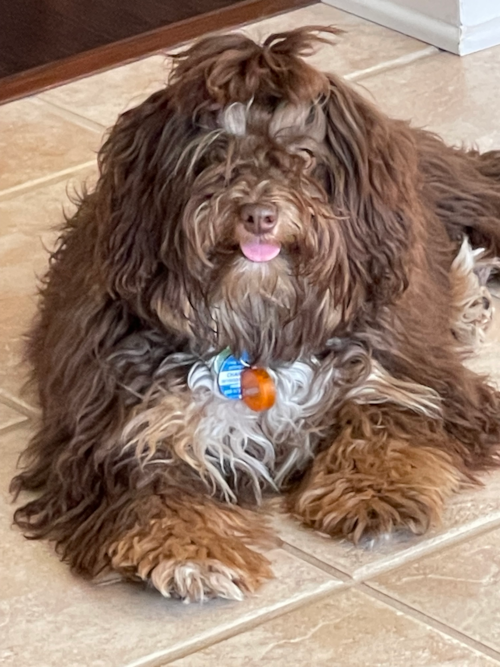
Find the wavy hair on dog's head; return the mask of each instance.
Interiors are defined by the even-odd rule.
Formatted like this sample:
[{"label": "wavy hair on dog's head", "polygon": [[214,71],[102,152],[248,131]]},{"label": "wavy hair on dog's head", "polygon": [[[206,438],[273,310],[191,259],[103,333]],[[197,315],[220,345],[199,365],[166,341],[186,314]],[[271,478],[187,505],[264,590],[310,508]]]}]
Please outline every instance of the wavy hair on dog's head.
[{"label": "wavy hair on dog's head", "polygon": [[279,102],[298,104],[316,99],[328,90],[327,77],[304,61],[303,57],[311,54],[318,43],[330,43],[331,39],[321,37],[320,33],[328,34],[333,37],[342,33],[340,29],[311,26],[269,36],[261,45],[240,34],[230,34],[218,37],[206,37],[182,53],[174,55],[174,68],[170,83],[179,87],[179,102],[183,107],[191,99],[197,108],[201,104],[210,107],[216,105],[222,107],[235,102],[247,103],[251,99],[258,104],[268,104],[272,106]]},{"label": "wavy hair on dog's head", "polygon": [[[257,356],[272,358],[287,350],[287,355],[300,356],[315,340],[321,348],[338,325],[366,306],[366,301],[381,303],[395,298],[407,285],[405,263],[414,239],[405,218],[410,213],[415,217],[416,152],[406,127],[383,118],[371,105],[337,78],[318,72],[302,58],[319,42],[329,41],[310,28],[270,36],[261,46],[241,34],[205,38],[176,57],[169,85],[138,107],[122,115],[100,153],[101,178],[94,197],[98,224],[96,260],[101,278],[109,292],[130,300],[143,316],[159,318],[167,327],[183,334],[204,331],[210,345],[228,344],[237,350],[244,343]],[[279,221],[273,234],[282,247],[281,260],[266,268],[241,264],[240,244],[249,236],[240,223],[242,207],[259,204],[275,209]],[[283,342],[279,350],[272,334],[267,344],[252,338],[248,328],[258,331],[280,330]],[[340,31],[328,29],[330,37]]]}]

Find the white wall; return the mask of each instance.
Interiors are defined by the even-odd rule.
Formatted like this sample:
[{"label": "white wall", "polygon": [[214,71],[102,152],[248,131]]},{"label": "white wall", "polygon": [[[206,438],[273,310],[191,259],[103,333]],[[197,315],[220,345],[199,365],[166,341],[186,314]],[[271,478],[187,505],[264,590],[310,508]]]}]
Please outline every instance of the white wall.
[{"label": "white wall", "polygon": [[404,33],[448,51],[462,55],[500,44],[500,0],[322,0],[326,3]]},{"label": "white wall", "polygon": [[[467,26],[472,26],[476,25],[500,18],[500,0],[460,0],[460,15],[462,23]],[[428,0],[423,0],[424,1],[427,5]],[[417,4],[420,0],[416,0]],[[448,2],[448,0],[444,0],[444,2]]]},{"label": "white wall", "polygon": [[[459,5],[459,0],[399,0],[395,3],[415,11],[448,23],[458,24],[460,10]],[[371,3],[376,6],[376,0]]]}]

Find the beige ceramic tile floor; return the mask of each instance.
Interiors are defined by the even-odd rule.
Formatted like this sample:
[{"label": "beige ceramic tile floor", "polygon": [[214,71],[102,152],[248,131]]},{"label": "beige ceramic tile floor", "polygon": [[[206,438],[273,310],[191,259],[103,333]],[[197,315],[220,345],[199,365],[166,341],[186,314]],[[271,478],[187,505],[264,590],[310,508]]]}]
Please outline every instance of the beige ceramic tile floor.
[{"label": "beige ceramic tile floor", "polygon": [[[290,519],[276,514],[276,525],[284,544],[271,553],[276,578],[245,603],[215,601],[202,606],[178,604],[133,585],[96,586],[73,577],[54,555],[49,545],[25,540],[11,526],[12,509],[7,489],[19,452],[28,440],[37,412],[29,393],[21,393],[25,373],[20,362],[21,336],[35,309],[36,275],[43,272],[62,208],[71,209],[67,194],[84,181],[91,185],[95,175],[95,155],[104,131],[121,112],[163,84],[168,74],[168,58],[161,54],[0,107],[0,551],[0,665],[11,667],[124,667],[174,664],[185,667],[292,666],[486,666],[500,663],[500,472],[486,477],[484,488],[466,491],[449,504],[442,526],[423,538],[389,544],[367,551],[299,529]],[[500,147],[500,123],[497,110],[500,86],[500,47],[459,59],[402,35],[320,4],[244,27],[253,37],[306,24],[336,25],[347,31],[335,47],[322,47],[313,62],[345,76],[392,115],[406,118],[441,134],[452,143],[477,143],[483,148]],[[500,315],[475,366],[500,381]]]}]

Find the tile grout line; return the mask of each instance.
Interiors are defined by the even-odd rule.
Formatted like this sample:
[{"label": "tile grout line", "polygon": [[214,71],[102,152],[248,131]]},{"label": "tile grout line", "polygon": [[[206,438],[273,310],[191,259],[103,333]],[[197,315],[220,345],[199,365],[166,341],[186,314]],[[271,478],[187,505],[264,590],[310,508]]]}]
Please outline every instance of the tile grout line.
[{"label": "tile grout line", "polygon": [[23,417],[20,421],[14,422],[5,426],[0,425],[0,437],[17,430],[18,427],[25,426],[29,423],[29,418],[19,413]]},{"label": "tile grout line", "polygon": [[321,601],[338,592],[345,591],[349,586],[341,585],[314,592],[298,600],[287,603],[253,618],[238,623],[219,632],[215,632],[209,636],[177,648],[159,651],[126,664],[122,667],[162,667],[174,661],[188,657],[210,647],[254,629],[269,621],[282,617],[299,609]]},{"label": "tile grout line", "polygon": [[355,590],[364,594],[372,599],[376,600],[435,631],[439,632],[447,637],[464,645],[481,655],[488,656],[500,664],[500,652],[423,612],[372,587],[367,583],[351,581],[351,585],[347,581],[345,584],[329,590],[325,590],[289,604],[284,605],[275,610],[227,629],[220,632],[215,632],[210,636],[178,649],[161,651],[128,663],[123,667],[162,667],[180,659],[186,658],[227,640],[250,631],[268,622],[284,616],[297,610],[319,602],[336,593],[348,590]]},{"label": "tile grout line", "polygon": [[327,574],[331,575],[339,579],[346,584],[353,584],[357,582],[351,575],[336,567],[318,559],[314,556],[291,544],[283,540],[281,547],[283,550],[297,558],[321,570]]},{"label": "tile grout line", "polygon": [[0,191],[0,201],[7,200],[22,194],[33,191],[40,187],[58,182],[64,179],[65,177],[70,176],[89,167],[96,165],[96,157],[92,160],[81,163],[36,179],[30,180],[12,187]]},{"label": "tile grout line", "polygon": [[323,561],[295,546],[283,540],[281,548],[289,553],[302,560],[345,582],[362,583],[377,576],[399,568],[426,557],[452,548],[464,542],[500,528],[500,516],[490,520],[455,534],[437,543],[431,543],[427,546],[423,543],[413,549],[409,549],[407,554],[398,553],[393,556],[375,563],[371,566],[364,566],[357,569],[351,574],[335,566]]},{"label": "tile grout line", "polygon": [[42,92],[33,100],[41,106],[46,106],[55,114],[66,120],[97,133],[102,134],[107,130],[106,126],[91,119],[64,105],[53,102],[44,98]]},{"label": "tile grout line", "polygon": [[400,559],[401,554],[389,557],[378,565],[361,567],[356,570],[353,577],[358,582],[362,582],[366,580],[406,565],[420,559],[452,548],[464,542],[495,530],[500,527],[500,516],[499,516],[476,525],[472,521],[470,527],[453,533],[451,530],[448,538],[444,533],[442,541],[430,542],[427,546],[425,542],[418,545],[413,549],[409,549],[407,554],[404,559]]},{"label": "tile grout line", "polygon": [[437,47],[431,46],[427,46],[421,50],[401,56],[392,60],[386,61],[365,69],[349,73],[343,77],[346,81],[353,82],[357,82],[364,79],[399,68],[442,52]]},{"label": "tile grout line", "polygon": [[363,593],[369,597],[375,599],[389,607],[396,610],[447,636],[455,640],[479,653],[487,656],[495,660],[500,664],[500,652],[454,628],[423,612],[418,610],[410,605],[392,597],[378,590],[373,588],[368,583],[358,583],[351,588]]},{"label": "tile grout line", "polygon": [[5,392],[0,388],[0,403],[22,414],[30,419],[32,418],[36,418],[40,416],[40,412],[37,408],[32,406],[25,402]]}]

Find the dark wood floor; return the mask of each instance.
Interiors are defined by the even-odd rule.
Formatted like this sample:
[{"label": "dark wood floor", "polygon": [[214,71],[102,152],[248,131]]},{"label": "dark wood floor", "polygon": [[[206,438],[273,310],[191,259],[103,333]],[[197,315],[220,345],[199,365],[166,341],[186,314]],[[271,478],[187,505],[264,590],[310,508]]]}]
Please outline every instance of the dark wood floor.
[{"label": "dark wood floor", "polygon": [[246,0],[238,2],[234,0],[0,0],[0,102],[123,62],[195,37],[207,32],[242,23],[294,7],[310,4],[314,0]]},{"label": "dark wood floor", "polygon": [[7,76],[115,42],[211,11],[234,5],[234,0],[1,0],[0,75]]}]

